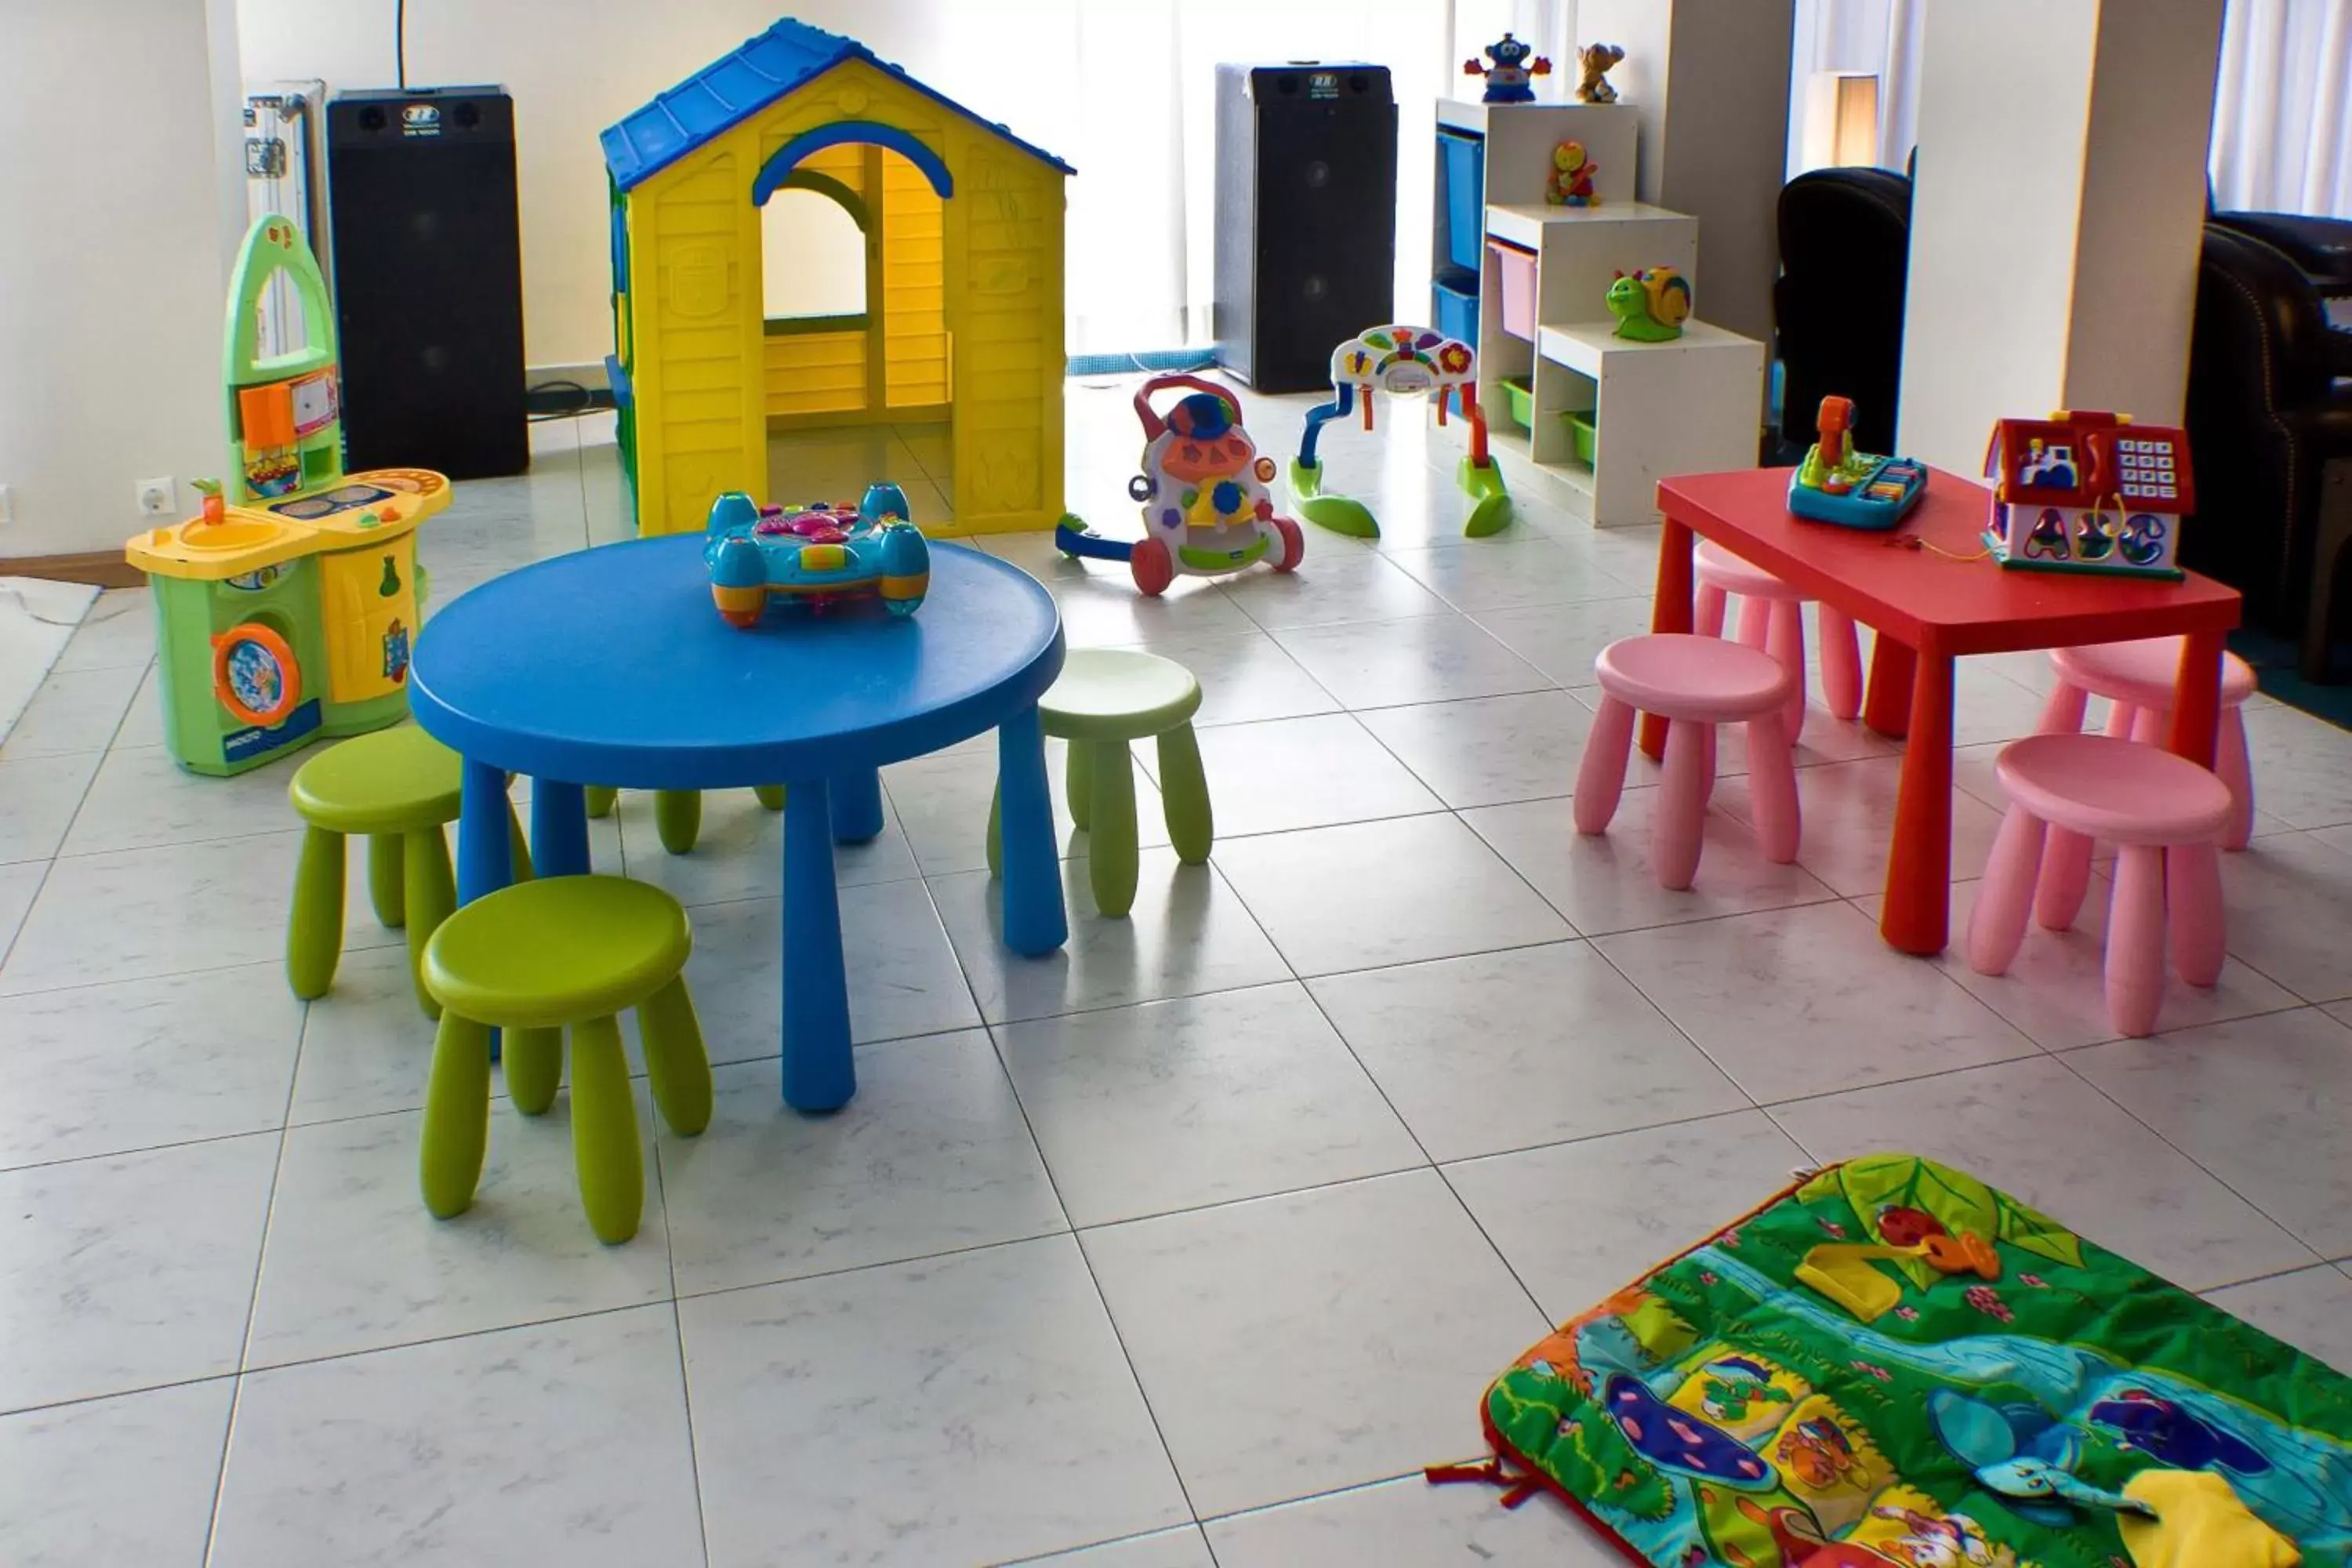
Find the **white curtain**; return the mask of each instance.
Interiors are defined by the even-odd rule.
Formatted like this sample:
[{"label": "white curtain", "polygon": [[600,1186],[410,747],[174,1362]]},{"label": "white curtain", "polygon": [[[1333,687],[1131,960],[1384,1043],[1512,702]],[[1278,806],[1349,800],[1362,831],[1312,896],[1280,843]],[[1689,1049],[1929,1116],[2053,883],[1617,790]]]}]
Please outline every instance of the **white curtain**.
[{"label": "white curtain", "polygon": [[1165,349],[1210,342],[1215,236],[1215,67],[1222,62],[1261,63],[1313,58],[1386,63],[1400,111],[1396,266],[1399,308],[1407,316],[1426,310],[1434,98],[1461,89],[1443,7],[1417,0],[1020,0],[1021,26],[1009,37],[998,6],[944,5],[929,45],[939,53],[937,84],[976,78],[973,101],[1005,102],[1004,76],[1031,86],[1016,106],[1018,128],[1076,164],[1081,176],[1069,184],[1066,268],[1070,352],[1080,354]]},{"label": "white curtain", "polygon": [[1887,169],[1904,169],[1913,143],[1916,123],[1922,7],[1926,0],[1796,0],[1791,53],[1791,98],[1788,169],[1792,175],[1806,166],[1802,147],[1807,89],[1814,74],[1826,71],[1871,73],[1878,76],[1880,120],[1875,163]]},{"label": "white curtain", "polygon": [[2230,0],[2226,13],[2210,164],[2217,205],[2226,210],[2281,211],[2352,218],[2352,0]]}]

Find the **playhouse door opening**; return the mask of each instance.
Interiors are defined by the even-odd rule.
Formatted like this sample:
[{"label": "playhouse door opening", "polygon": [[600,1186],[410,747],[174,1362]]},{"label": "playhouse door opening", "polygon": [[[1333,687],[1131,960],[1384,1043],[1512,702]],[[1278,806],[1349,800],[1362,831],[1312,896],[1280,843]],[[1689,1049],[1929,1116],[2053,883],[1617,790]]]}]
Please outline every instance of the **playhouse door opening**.
[{"label": "playhouse door opening", "polygon": [[942,524],[951,520],[951,345],[946,325],[943,201],[925,174],[898,151],[860,142],[821,147],[793,165],[763,203],[760,225],[771,495],[779,501],[856,500],[869,483],[887,479],[904,489],[919,524]]}]

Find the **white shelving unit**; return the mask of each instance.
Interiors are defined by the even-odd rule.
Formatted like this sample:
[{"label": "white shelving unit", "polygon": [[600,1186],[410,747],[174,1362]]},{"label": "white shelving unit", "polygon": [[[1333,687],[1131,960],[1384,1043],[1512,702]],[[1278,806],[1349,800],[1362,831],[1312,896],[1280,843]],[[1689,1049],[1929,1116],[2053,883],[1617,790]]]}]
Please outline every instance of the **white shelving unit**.
[{"label": "white shelving unit", "polygon": [[[1545,491],[1606,528],[1652,521],[1657,479],[1676,473],[1750,467],[1756,462],[1765,392],[1766,345],[1696,319],[1675,342],[1651,345],[1615,337],[1604,297],[1619,273],[1670,266],[1689,279],[1701,310],[1707,296],[1697,268],[1698,219],[1634,199],[1641,115],[1633,103],[1491,105],[1471,100],[1443,99],[1435,109],[1440,135],[1478,140],[1483,236],[1534,254],[1536,273],[1534,337],[1507,333],[1502,325],[1500,265],[1486,245],[1477,254],[1477,396],[1512,487]],[[1556,145],[1573,138],[1598,164],[1594,207],[1554,206],[1543,200]],[[1600,425],[1593,465],[1578,461],[1564,412],[1595,410]],[[1436,271],[1447,274],[1451,185],[1441,179],[1436,213]],[[1532,422],[1513,418],[1505,379],[1523,379],[1530,390]]]},{"label": "white shelving unit", "polygon": [[[1462,285],[1449,239],[1451,205],[1457,194],[1467,198],[1466,226],[1483,233],[1483,212],[1496,203],[1541,203],[1553,169],[1553,152],[1562,141],[1579,141],[1597,167],[1594,187],[1605,205],[1631,204],[1635,195],[1639,116],[1630,105],[1540,101],[1522,104],[1487,104],[1474,99],[1441,99],[1435,109],[1440,146],[1433,226],[1433,281]],[[1456,194],[1446,170],[1445,145],[1465,142],[1476,144],[1474,161],[1479,174],[1475,188]],[[1472,277],[1480,271],[1476,254],[1464,258]],[[1430,324],[1438,325],[1433,303]]]},{"label": "white shelving unit", "polygon": [[[1598,207],[1574,208],[1523,204],[1491,205],[1486,211],[1487,234],[1536,254],[1536,322],[1588,321],[1606,317],[1605,294],[1618,273],[1652,266],[1674,266],[1689,277],[1696,265],[1697,221],[1649,204],[1605,202]],[[1538,408],[1591,407],[1589,396],[1579,402],[1563,389],[1542,384],[1550,375],[1538,355],[1534,340],[1507,333],[1502,326],[1498,261],[1490,249],[1483,258],[1480,296],[1479,401],[1488,413],[1490,428],[1523,437],[1503,444],[1517,456],[1523,447],[1536,464],[1567,463],[1570,439],[1559,420],[1539,415],[1534,428],[1522,427],[1511,418],[1501,384],[1505,377],[1529,377]],[[1589,490],[1572,474],[1567,478],[1572,489]]]},{"label": "white shelving unit", "polygon": [[[1638,342],[1614,335],[1614,320],[1538,327],[1535,395],[1537,425],[1555,426],[1549,439],[1533,444],[1526,454],[1533,463],[1558,470],[1570,487],[1590,493],[1592,523],[1600,527],[1638,526],[1655,518],[1655,484],[1670,475],[1750,468],[1756,463],[1766,364],[1764,344],[1694,318],[1678,339],[1663,342]],[[1593,410],[1600,423],[1593,468],[1575,461],[1561,411]]]}]

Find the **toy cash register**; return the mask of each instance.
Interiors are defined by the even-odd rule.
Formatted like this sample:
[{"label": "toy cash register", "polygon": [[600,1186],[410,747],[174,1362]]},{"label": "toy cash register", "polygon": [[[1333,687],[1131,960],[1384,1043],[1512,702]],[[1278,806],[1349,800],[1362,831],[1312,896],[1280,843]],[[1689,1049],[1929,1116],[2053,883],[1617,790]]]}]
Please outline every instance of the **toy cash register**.
[{"label": "toy cash register", "polygon": [[1850,399],[1832,395],[1822,400],[1818,420],[1819,437],[1791,478],[1788,494],[1789,510],[1800,517],[1860,530],[1894,529],[1916,504],[1927,487],[1927,468],[1916,460],[1855,453],[1851,430],[1853,405]]}]

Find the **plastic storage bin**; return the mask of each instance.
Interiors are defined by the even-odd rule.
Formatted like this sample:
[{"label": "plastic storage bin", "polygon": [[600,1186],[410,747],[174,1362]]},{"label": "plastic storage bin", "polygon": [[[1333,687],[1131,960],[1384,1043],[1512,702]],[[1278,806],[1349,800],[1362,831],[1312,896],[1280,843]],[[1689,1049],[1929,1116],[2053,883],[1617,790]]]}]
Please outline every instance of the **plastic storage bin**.
[{"label": "plastic storage bin", "polygon": [[1533,423],[1534,403],[1531,386],[1526,377],[1506,376],[1500,382],[1508,416],[1520,426],[1531,427]]},{"label": "plastic storage bin", "polygon": [[1499,303],[1502,330],[1517,338],[1532,341],[1536,333],[1536,255],[1509,243],[1489,238],[1486,245],[1496,257],[1499,276]]},{"label": "plastic storage bin", "polygon": [[1475,348],[1478,333],[1479,315],[1477,296],[1475,291],[1441,283],[1433,284],[1433,311],[1434,328],[1444,335],[1460,340]]},{"label": "plastic storage bin", "polygon": [[1570,411],[1566,416],[1570,428],[1572,448],[1576,460],[1589,467],[1594,464],[1597,440],[1597,416],[1595,411]]},{"label": "plastic storage bin", "polygon": [[1475,270],[1480,264],[1479,249],[1484,229],[1483,213],[1485,145],[1482,138],[1442,130],[1437,134],[1438,161],[1444,204],[1445,263]]}]

